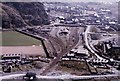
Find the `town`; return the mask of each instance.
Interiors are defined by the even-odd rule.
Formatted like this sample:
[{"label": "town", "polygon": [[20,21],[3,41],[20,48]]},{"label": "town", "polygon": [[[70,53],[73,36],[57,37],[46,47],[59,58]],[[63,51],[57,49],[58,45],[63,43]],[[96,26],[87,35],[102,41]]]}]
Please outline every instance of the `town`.
[{"label": "town", "polygon": [[[103,78],[99,80],[109,81],[113,81],[111,79],[118,81],[120,80],[120,41],[119,33],[120,29],[120,26],[118,18],[118,3],[108,3],[108,4],[93,2],[87,2],[89,3],[81,2],[66,3],[62,2],[43,2],[45,9],[45,10],[49,17],[50,22],[46,23],[46,25],[30,26],[30,25],[25,26],[21,28],[15,28],[12,30],[31,37],[41,41],[41,44],[43,48],[41,53],[44,53],[44,57],[38,54],[24,54],[24,52],[16,53],[4,53],[1,55],[1,59],[0,61],[2,69],[2,76],[6,74],[6,73],[10,74],[14,74],[13,70],[16,68],[20,69],[19,70],[14,72],[19,74],[20,71],[21,75],[17,75],[19,76],[24,75],[24,78],[27,77],[30,79],[32,79],[36,78],[35,74],[39,75],[38,78],[45,78],[44,76],[54,79],[55,79],[55,77],[59,79],[62,76],[66,79],[72,78],[73,75],[73,79],[76,78],[80,79],[93,80],[99,78]],[[24,65],[30,64],[34,65],[39,62],[42,62],[43,64],[42,68],[33,70],[29,70],[33,73],[29,73],[29,71],[26,75],[25,72],[21,71],[21,66]],[[29,19],[32,16],[24,16]],[[64,76],[68,75],[68,77]]]}]

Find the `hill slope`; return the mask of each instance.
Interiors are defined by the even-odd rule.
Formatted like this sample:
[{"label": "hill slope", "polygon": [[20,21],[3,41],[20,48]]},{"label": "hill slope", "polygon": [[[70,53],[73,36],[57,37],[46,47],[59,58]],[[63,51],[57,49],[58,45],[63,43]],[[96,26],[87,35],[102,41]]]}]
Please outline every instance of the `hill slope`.
[{"label": "hill slope", "polygon": [[2,6],[1,10],[2,8],[2,12],[0,12],[0,16],[2,17],[2,26],[3,28],[18,27],[23,27],[27,25],[33,26],[45,24],[49,24],[49,18],[44,9],[44,5],[42,3],[38,2],[7,2],[5,3],[6,2],[0,4]]}]

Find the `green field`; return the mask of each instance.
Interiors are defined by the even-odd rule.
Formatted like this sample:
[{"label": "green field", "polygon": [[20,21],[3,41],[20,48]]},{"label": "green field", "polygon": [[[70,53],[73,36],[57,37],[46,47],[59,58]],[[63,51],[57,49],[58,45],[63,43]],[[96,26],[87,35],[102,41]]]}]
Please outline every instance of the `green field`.
[{"label": "green field", "polygon": [[[13,31],[3,31],[5,32],[0,32],[0,36],[2,35],[2,37],[1,36],[0,38],[0,45],[5,46],[27,46],[36,45],[40,45],[41,43],[41,41],[33,38],[20,33]],[[2,38],[2,44],[1,42],[1,38]]]}]

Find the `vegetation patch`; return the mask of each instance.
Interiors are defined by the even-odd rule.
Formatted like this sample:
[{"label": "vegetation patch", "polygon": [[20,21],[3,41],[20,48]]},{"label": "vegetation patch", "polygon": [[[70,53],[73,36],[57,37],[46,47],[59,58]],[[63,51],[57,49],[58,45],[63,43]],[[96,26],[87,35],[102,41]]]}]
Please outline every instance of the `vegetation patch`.
[{"label": "vegetation patch", "polygon": [[[0,42],[3,42],[0,45],[2,45],[2,46],[31,46],[31,45],[37,45],[37,46],[41,44],[41,41],[34,38],[25,35],[14,31],[5,31],[1,33],[0,34],[2,34],[2,41],[0,41]],[[0,36],[1,36],[1,35]]]}]

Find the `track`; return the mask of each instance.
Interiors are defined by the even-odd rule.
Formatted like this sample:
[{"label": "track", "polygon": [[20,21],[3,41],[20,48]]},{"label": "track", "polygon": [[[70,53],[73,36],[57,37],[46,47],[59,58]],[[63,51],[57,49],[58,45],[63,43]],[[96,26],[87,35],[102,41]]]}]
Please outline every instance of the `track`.
[{"label": "track", "polygon": [[46,75],[57,63],[61,60],[62,56],[66,54],[73,48],[74,48],[79,41],[79,34],[77,28],[74,30],[72,30],[71,37],[71,39],[74,35],[74,39],[75,39],[73,43],[72,42],[71,46],[69,41],[67,49],[66,47],[62,40],[56,35],[56,37],[54,37],[48,34],[44,34],[37,30],[35,30],[33,31],[37,33],[37,35],[31,34],[32,32],[31,33],[30,31],[26,33],[32,35],[35,37],[35,36],[39,38],[43,38],[48,40],[52,42],[50,43],[55,43],[56,46],[57,44],[57,48],[58,46],[61,50],[60,54],[59,52],[58,54],[57,51],[54,46],[55,45],[51,46],[53,48],[53,52],[54,50],[57,54],[57,55],[51,62],[47,67],[46,65],[46,69],[45,67],[42,73],[39,74],[44,75]]},{"label": "track", "polygon": [[57,57],[53,59],[51,63],[44,69],[42,73],[39,74],[42,75],[46,75],[55,65],[59,62],[63,55],[67,54],[71,49],[75,47],[79,40],[79,35],[77,31],[77,30],[76,28],[75,33],[74,35],[76,36],[74,36],[76,40],[75,40],[73,45],[72,45],[67,48],[63,47],[66,49],[62,49],[61,53],[60,54],[59,53]]},{"label": "track", "polygon": [[90,43],[89,42],[89,35],[88,35],[90,31],[91,27],[92,26],[88,26],[86,29],[84,36],[85,44],[92,54],[94,54],[98,59],[103,60],[107,60],[97,54],[93,49],[95,48],[92,48]]}]

